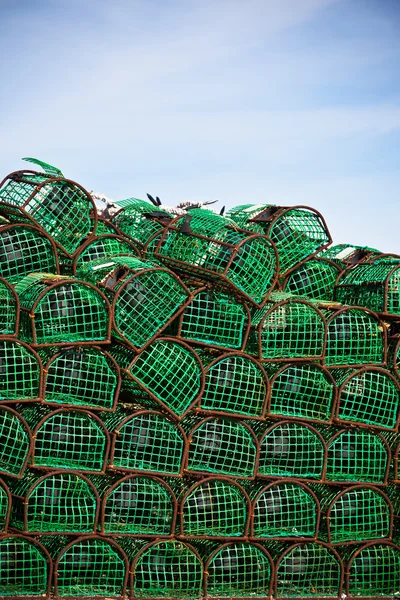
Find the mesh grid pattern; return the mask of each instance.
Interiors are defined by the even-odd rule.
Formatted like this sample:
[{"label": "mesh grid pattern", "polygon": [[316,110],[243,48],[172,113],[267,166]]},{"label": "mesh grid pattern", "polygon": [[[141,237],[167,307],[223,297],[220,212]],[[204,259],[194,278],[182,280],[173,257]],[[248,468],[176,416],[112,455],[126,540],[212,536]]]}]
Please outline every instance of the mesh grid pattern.
[{"label": "mesh grid pattern", "polygon": [[10,500],[8,495],[8,491],[4,482],[0,480],[0,532],[4,532],[6,529],[8,517],[8,513],[10,506]]},{"label": "mesh grid pattern", "polygon": [[371,544],[357,552],[349,566],[348,583],[348,591],[350,595],[358,596],[381,597],[379,596],[396,597],[400,587],[400,551],[399,547],[386,544]]},{"label": "mesh grid pattern", "polygon": [[207,591],[207,597],[224,598],[243,598],[266,597],[269,590],[271,578],[271,566],[267,556],[260,548],[250,543],[236,542],[236,543],[223,546],[213,557],[208,564]]},{"label": "mesh grid pattern", "polygon": [[304,537],[315,537],[317,533],[317,519],[319,508],[314,498],[308,489],[294,482],[278,482],[264,489],[254,502],[253,511],[253,537],[259,538]]},{"label": "mesh grid pattern", "polygon": [[233,207],[228,210],[226,214],[228,218],[232,219],[239,227],[246,228],[251,228],[252,231],[254,226],[259,227],[258,231],[262,231],[262,226],[251,222],[250,220],[268,208],[276,206],[271,204],[246,204],[244,205],[238,205]]},{"label": "mesh grid pattern", "polygon": [[19,318],[19,307],[15,296],[6,281],[0,278],[0,335],[13,335],[17,333],[17,325]]},{"label": "mesh grid pattern", "polygon": [[131,255],[136,256],[138,252],[133,245],[129,243],[121,237],[114,235],[104,235],[99,235],[81,249],[75,258],[74,265],[77,277],[80,277],[80,270],[82,267],[82,279],[87,270],[84,267],[86,263],[94,261],[98,259],[103,259],[106,257],[110,257],[122,255]]},{"label": "mesh grid pattern", "polygon": [[250,431],[243,423],[227,419],[216,419],[210,418],[203,421],[190,433],[189,440],[188,470],[194,473],[198,472],[213,473],[235,477],[252,478],[254,473],[257,451],[255,442]]},{"label": "mesh grid pattern", "polygon": [[309,260],[301,265],[288,276],[285,285],[285,291],[297,295],[318,299],[333,300],[335,282],[340,272],[340,268],[333,263],[320,258]]},{"label": "mesh grid pattern", "polygon": [[285,366],[276,373],[271,382],[270,414],[321,421],[329,421],[332,413],[335,396],[335,385],[328,373],[315,364],[298,363]]},{"label": "mesh grid pattern", "polygon": [[37,543],[33,540],[23,538],[16,536],[0,538],[0,554],[1,558],[0,569],[0,593],[1,597],[14,596],[29,597],[46,596],[47,592],[49,572],[49,566],[43,551]]},{"label": "mesh grid pattern", "polygon": [[258,476],[272,476],[306,478],[319,480],[322,476],[325,452],[323,443],[315,431],[303,424],[292,422],[285,422],[273,426],[262,438],[260,442],[260,450]]},{"label": "mesh grid pattern", "polygon": [[203,570],[202,563],[190,548],[181,542],[173,541],[160,541],[143,550],[134,566],[133,590],[135,598],[152,598],[156,599],[165,598],[184,598],[189,600],[201,597],[202,593],[202,582]]},{"label": "mesh grid pattern", "polygon": [[373,248],[358,246],[343,244],[337,244],[329,247],[321,252],[319,256],[330,260],[338,264],[341,268],[345,268],[349,265],[353,265],[367,259],[372,254],[380,254],[379,250]]},{"label": "mesh grid pattern", "polygon": [[221,411],[251,417],[263,417],[268,389],[268,383],[264,373],[258,364],[246,356],[232,354],[219,359],[206,370],[205,381],[205,387],[200,402],[201,409],[207,411]]},{"label": "mesh grid pattern", "polygon": [[[125,208],[113,219],[113,222],[120,232],[141,246],[146,246],[151,237],[157,233],[162,231],[164,227],[157,219],[158,218],[166,222],[173,218],[172,214],[158,208],[154,211],[154,207],[147,202],[143,201],[139,202]],[[151,214],[159,215],[153,218]]]},{"label": "mesh grid pattern", "polygon": [[236,485],[228,480],[218,479],[210,479],[195,486],[187,495],[182,506],[182,535],[189,537],[230,537],[246,535],[248,510],[247,501],[241,489]]},{"label": "mesh grid pattern", "polygon": [[16,477],[20,477],[24,469],[27,457],[30,451],[30,433],[18,415],[13,411],[4,407],[0,407],[0,473]]},{"label": "mesh grid pattern", "polygon": [[29,348],[15,341],[0,339],[0,402],[3,403],[32,400],[38,399],[41,395],[41,385],[42,367],[38,358]]}]

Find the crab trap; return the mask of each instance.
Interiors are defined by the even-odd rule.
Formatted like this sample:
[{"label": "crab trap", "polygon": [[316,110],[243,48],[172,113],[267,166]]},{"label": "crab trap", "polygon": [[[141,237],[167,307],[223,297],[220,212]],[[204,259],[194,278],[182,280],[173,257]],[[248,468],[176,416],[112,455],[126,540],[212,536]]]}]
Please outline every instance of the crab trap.
[{"label": "crab trap", "polygon": [[72,267],[73,274],[79,278],[85,279],[84,275],[87,273],[88,269],[86,268],[88,264],[94,261],[101,260],[106,261],[111,258],[124,256],[140,258],[140,252],[131,241],[114,234],[108,233],[104,233],[90,238],[81,246],[75,255]]},{"label": "crab trap", "polygon": [[52,569],[52,563],[49,554],[42,544],[35,540],[21,535],[0,536],[0,597],[13,599],[21,598],[40,599],[49,598]]},{"label": "crab trap", "polygon": [[381,254],[379,250],[373,248],[367,247],[343,244],[336,245],[333,245],[319,253],[319,257],[330,260],[339,266],[343,270],[347,268],[369,260],[370,259]]},{"label": "crab trap", "polygon": [[303,263],[289,274],[285,279],[283,283],[283,288],[287,293],[323,300],[333,300],[334,296],[334,288],[336,280],[341,272],[341,268],[336,264],[328,259],[320,258],[314,258]]},{"label": "crab trap", "polygon": [[32,449],[32,436],[26,421],[14,409],[4,406],[0,406],[0,474],[5,475],[19,479],[22,477],[28,462]]},{"label": "crab trap", "polygon": [[12,337],[0,336],[0,404],[20,403],[39,400],[43,397],[42,381],[43,371],[42,363],[37,353],[25,343],[18,341]]},{"label": "crab trap", "polygon": [[346,577],[346,593],[349,598],[358,598],[362,597],[377,598],[382,597],[393,598],[397,597],[400,586],[400,547],[390,542],[377,543],[375,542],[370,542],[356,549],[344,554],[344,561],[346,565],[347,576]]},{"label": "crab trap", "polygon": [[0,335],[16,336],[18,334],[20,315],[20,308],[19,299],[12,286],[4,279],[0,276]]}]

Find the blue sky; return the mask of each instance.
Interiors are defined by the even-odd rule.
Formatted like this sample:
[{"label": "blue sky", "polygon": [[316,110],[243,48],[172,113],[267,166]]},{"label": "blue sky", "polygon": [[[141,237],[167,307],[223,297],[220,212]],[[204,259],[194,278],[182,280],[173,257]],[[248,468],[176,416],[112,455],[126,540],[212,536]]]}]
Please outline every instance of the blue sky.
[{"label": "blue sky", "polygon": [[0,64],[2,87],[0,98],[0,165],[2,175],[22,167],[21,156],[33,156],[59,166],[67,176],[114,199],[154,194],[170,205],[185,199],[219,199],[219,206],[253,202],[310,205],[323,212],[335,242],[371,245],[385,251],[400,252],[400,0],[0,0]]}]

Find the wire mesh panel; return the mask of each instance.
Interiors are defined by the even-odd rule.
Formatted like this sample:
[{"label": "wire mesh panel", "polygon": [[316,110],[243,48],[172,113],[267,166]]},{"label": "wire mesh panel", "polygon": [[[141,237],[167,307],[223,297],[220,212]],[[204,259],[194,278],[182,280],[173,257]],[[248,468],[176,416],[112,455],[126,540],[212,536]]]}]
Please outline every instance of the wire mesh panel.
[{"label": "wire mesh panel", "polygon": [[10,535],[12,536],[0,537],[0,597],[5,598],[18,598],[25,597],[30,599],[39,598],[48,598],[49,594],[52,569],[51,562],[48,552],[39,542],[20,535]]},{"label": "wire mesh panel", "polygon": [[172,214],[160,208],[156,208],[146,201],[141,200],[137,200],[133,203],[123,207],[122,203],[118,203],[122,209],[112,220],[112,222],[120,233],[132,240],[141,248],[145,250],[151,239],[156,235],[162,233],[166,225],[174,218]]},{"label": "wire mesh panel", "polygon": [[197,355],[189,346],[172,338],[160,338],[144,349],[133,361],[127,370],[128,374],[137,383],[166,410],[174,416],[181,419],[195,403],[202,392],[204,384],[204,376],[202,364]]},{"label": "wire mesh panel", "polygon": [[260,438],[260,450],[257,477],[291,477],[314,480],[322,480],[326,453],[326,446],[322,437],[316,429],[311,426],[302,423],[282,421],[269,427]]},{"label": "wire mesh panel", "polygon": [[0,478],[0,533],[3,533],[7,531],[9,522],[9,518],[11,507],[12,499],[8,488],[5,482]]},{"label": "wire mesh panel", "polygon": [[386,494],[379,489],[369,485],[359,485],[346,488],[339,492],[332,492],[324,486],[317,486],[315,490],[320,499],[322,516],[319,537],[333,545],[350,544],[379,539],[390,539],[392,534],[393,508]]},{"label": "wire mesh panel", "polygon": [[307,538],[315,539],[317,535],[320,515],[320,509],[318,500],[314,493],[305,485],[299,481],[288,480],[275,482],[265,486],[259,487],[253,499],[252,506],[251,534],[252,538],[276,539],[282,538],[286,539]]},{"label": "wire mesh panel", "polygon": [[123,551],[114,541],[94,536],[90,536],[70,542],[60,553],[55,562],[55,598],[68,597],[77,598],[81,597],[102,598],[106,597],[119,598],[125,598],[125,594],[128,572],[128,565],[126,557]]},{"label": "wire mesh panel", "polygon": [[383,429],[395,429],[398,423],[400,403],[400,388],[394,377],[388,371],[378,368],[366,367],[356,371],[343,369],[333,371],[339,387],[337,415],[338,420],[345,423],[349,422],[368,425]]},{"label": "wire mesh panel", "polygon": [[386,484],[390,462],[390,451],[386,440],[379,434],[361,428],[353,429],[338,430],[327,443],[327,457],[325,477],[328,482],[344,483],[361,482],[379,484]]},{"label": "wire mesh panel", "polygon": [[96,347],[70,347],[59,350],[51,348],[43,350],[40,353],[45,364],[45,393],[44,398],[47,405],[62,405],[68,407],[80,406],[94,410],[104,410],[109,411],[113,410],[116,404],[121,383],[121,377],[119,368],[115,360],[107,353]]},{"label": "wire mesh panel", "polygon": [[385,331],[383,325],[375,314],[360,308],[342,308],[334,312],[326,311],[325,315],[327,319],[327,341],[324,361],[327,366],[336,366],[373,364],[380,365],[384,363],[386,350],[386,344]]},{"label": "wire mesh panel", "polygon": [[10,337],[2,337],[0,339],[0,403],[10,403],[31,401],[40,399],[43,395],[42,384],[42,378],[43,370],[41,361],[36,352],[32,350],[29,346]]},{"label": "wire mesh panel", "polygon": [[59,268],[56,248],[51,238],[36,227],[26,224],[17,224],[15,225],[6,225],[0,226],[0,272],[2,277],[7,280],[10,284],[14,285],[30,273],[35,272],[42,272],[59,273]]},{"label": "wire mesh panel", "polygon": [[101,234],[97,233],[97,235],[88,239],[79,249],[75,255],[72,267],[73,274],[80,278],[84,279],[84,275],[86,272],[85,265],[90,262],[109,257],[121,256],[125,255],[130,256],[140,257],[140,252],[132,242],[119,236],[108,233]]},{"label": "wire mesh panel", "polygon": [[19,300],[12,286],[4,279],[0,276],[0,335],[7,335],[12,336],[17,335],[19,327],[20,313],[20,309]]},{"label": "wire mesh panel", "polygon": [[271,393],[269,414],[312,421],[330,422],[334,411],[337,390],[334,379],[327,370],[315,363],[295,363],[282,365],[274,374],[271,379]]},{"label": "wire mesh panel", "polygon": [[32,442],[30,430],[25,420],[14,410],[4,406],[0,406],[0,473],[14,477],[21,478],[26,467],[32,448]]},{"label": "wire mesh panel", "polygon": [[135,599],[139,598],[154,599],[167,598],[192,600],[202,597],[203,564],[197,552],[190,546],[181,542],[172,540],[152,542],[141,549],[134,559],[132,567],[133,577],[132,595]]},{"label": "wire mesh panel", "polygon": [[193,299],[184,310],[179,320],[178,337],[189,342],[228,350],[243,349],[246,343],[250,325],[250,312],[246,305],[225,293],[202,288],[193,294]]},{"label": "wire mesh panel", "polygon": [[340,244],[331,246],[320,253],[319,256],[325,259],[329,259],[343,269],[347,268],[349,266],[354,265],[367,260],[375,255],[379,255],[380,251],[376,249],[367,247],[344,244]]},{"label": "wire mesh panel", "polygon": [[201,411],[213,413],[230,414],[242,417],[260,419],[264,417],[269,391],[269,382],[265,372],[256,360],[247,355],[231,353],[217,358],[210,363],[205,370],[205,388],[200,400]]},{"label": "wire mesh panel", "polygon": [[209,417],[199,422],[190,432],[188,436],[189,449],[187,461],[187,470],[191,473],[212,473],[241,478],[253,478],[257,456],[257,442],[253,432],[246,423],[226,418],[217,418]]},{"label": "wire mesh panel", "polygon": [[325,321],[320,311],[313,305],[306,301],[282,292],[274,292],[263,308],[252,312],[252,327],[248,347],[251,354],[258,354],[261,361],[270,361],[286,359],[294,360],[309,359],[318,359],[322,357],[324,350],[326,331]]},{"label": "wire mesh panel", "polygon": [[342,586],[343,570],[343,565],[337,553],[325,544],[316,542],[309,542],[294,545],[283,551],[276,564],[275,598],[312,597],[327,597],[340,598]]},{"label": "wire mesh panel", "polygon": [[391,344],[390,349],[390,366],[394,375],[396,376],[397,380],[400,380],[400,337],[396,336],[390,340]]},{"label": "wire mesh panel", "polygon": [[247,536],[250,513],[250,505],[248,495],[241,486],[228,478],[218,477],[211,477],[194,484],[183,496],[179,512],[181,517],[180,527],[182,536],[186,538],[198,538],[217,539],[223,537],[242,537]]},{"label": "wire mesh panel", "polygon": [[174,533],[176,516],[176,501],[172,490],[165,482],[158,478],[138,475],[129,475],[117,481],[108,489],[103,498],[101,512],[101,532],[105,534],[129,534],[143,536],[170,536]]},{"label": "wire mesh panel", "polygon": [[65,254],[72,255],[77,249],[82,241],[92,230],[96,223],[94,204],[91,197],[85,189],[75,182],[59,177],[55,178],[43,173],[28,171],[19,171],[11,174],[2,181],[0,192],[0,213],[12,222],[30,221],[38,225],[51,236]]},{"label": "wire mesh panel", "polygon": [[206,280],[216,281],[247,299],[253,304],[262,305],[266,297],[271,290],[276,280],[277,257],[275,246],[266,237],[237,229],[231,221],[208,210],[200,209],[193,209],[185,216],[177,218],[168,225],[155,252],[155,257],[168,266]]},{"label": "wire mesh panel", "polygon": [[362,546],[353,552],[348,562],[346,582],[346,593],[351,597],[362,597],[364,596],[376,598],[381,596],[388,597],[397,597],[400,587],[400,547],[389,542],[384,543],[369,543]]},{"label": "wire mesh panel", "polygon": [[339,266],[333,262],[322,258],[314,258],[305,262],[295,269],[285,280],[283,285],[286,292],[300,296],[304,296],[316,299],[333,300],[335,283],[341,270]]},{"label": "wire mesh panel", "polygon": [[16,289],[20,299],[22,311],[21,316],[21,336],[24,341],[41,346],[51,345],[80,344],[108,342],[110,338],[110,306],[104,295],[92,285],[67,277],[55,276],[44,273],[30,274],[17,284]]},{"label": "wire mesh panel", "polygon": [[91,482],[85,477],[72,472],[64,471],[57,471],[40,477],[32,472],[27,472],[23,479],[19,481],[11,481],[9,485],[13,500],[10,522],[11,526],[17,529],[31,534],[45,533],[49,534],[60,533],[88,533],[96,531],[99,498],[96,490]]},{"label": "wire mesh panel", "polygon": [[[102,419],[112,434],[110,465],[113,469],[131,472],[146,472],[174,476],[178,476],[182,473],[184,454],[186,450],[186,437],[181,427],[160,413],[153,411],[140,411],[127,415],[118,415],[115,423],[108,421],[106,416]],[[113,413],[109,413],[110,417],[114,417]]]},{"label": "wire mesh panel", "polygon": [[273,565],[271,558],[264,548],[257,544],[246,542],[236,542],[223,545],[216,549],[209,558],[205,565],[206,578],[205,595],[209,598],[263,598],[270,597],[272,583]]}]

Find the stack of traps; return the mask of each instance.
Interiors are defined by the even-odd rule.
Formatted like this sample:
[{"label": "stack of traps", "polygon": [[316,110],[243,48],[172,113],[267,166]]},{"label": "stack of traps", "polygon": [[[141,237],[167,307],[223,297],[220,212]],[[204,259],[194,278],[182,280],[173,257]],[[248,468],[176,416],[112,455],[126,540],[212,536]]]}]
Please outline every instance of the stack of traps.
[{"label": "stack of traps", "polygon": [[233,208],[224,216],[207,209],[190,207],[179,214],[136,198],[100,205],[85,189],[51,166],[30,158],[41,170],[18,171],[5,178],[0,187],[0,598],[241,599],[392,597],[400,592],[399,394],[400,366],[400,257],[354,246],[333,246],[326,225],[318,211],[302,206],[246,205]]}]

